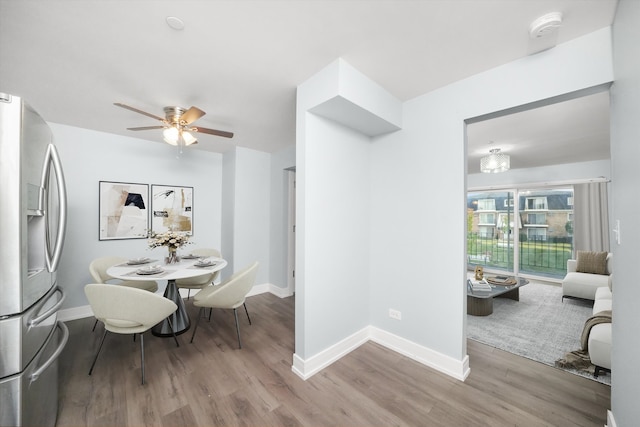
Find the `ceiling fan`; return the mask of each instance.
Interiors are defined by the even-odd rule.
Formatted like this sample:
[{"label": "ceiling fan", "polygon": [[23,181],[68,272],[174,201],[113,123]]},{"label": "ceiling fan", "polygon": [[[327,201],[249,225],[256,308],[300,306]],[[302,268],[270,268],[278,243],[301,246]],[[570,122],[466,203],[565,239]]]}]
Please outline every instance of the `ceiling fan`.
[{"label": "ceiling fan", "polygon": [[233,137],[234,133],[219,130],[200,127],[191,126],[191,124],[206,114],[205,112],[195,106],[185,109],[181,107],[169,106],[164,108],[165,118],[160,117],[155,115],[121,103],[113,103],[115,105],[160,121],[163,125],[126,128],[129,130],[135,131],[159,129],[163,129],[163,138],[166,143],[178,146],[196,144],[197,140],[191,132],[209,134],[229,138]]}]

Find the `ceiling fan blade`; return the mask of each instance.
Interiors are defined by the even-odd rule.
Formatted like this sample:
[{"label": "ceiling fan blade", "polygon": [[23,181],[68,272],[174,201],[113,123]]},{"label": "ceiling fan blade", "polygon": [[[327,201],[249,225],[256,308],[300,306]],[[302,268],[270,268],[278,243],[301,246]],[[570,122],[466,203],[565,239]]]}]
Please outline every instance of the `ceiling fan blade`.
[{"label": "ceiling fan blade", "polygon": [[146,130],[162,129],[165,127],[163,126],[144,126],[146,127],[141,127],[127,128],[127,130],[137,131]]},{"label": "ceiling fan blade", "polygon": [[161,117],[152,114],[127,105],[126,104],[118,103],[114,103],[114,105],[118,106],[143,115],[153,118],[160,121],[165,121],[165,119]]},{"label": "ceiling fan blade", "polygon": [[231,132],[229,132],[218,130],[206,128],[195,127],[190,129],[193,130],[191,131],[202,133],[214,135],[229,138],[231,138],[235,135]]},{"label": "ceiling fan blade", "polygon": [[184,112],[180,118],[183,121],[187,124],[189,124],[195,121],[206,114],[205,112],[194,106],[193,106],[188,109],[188,110]]}]

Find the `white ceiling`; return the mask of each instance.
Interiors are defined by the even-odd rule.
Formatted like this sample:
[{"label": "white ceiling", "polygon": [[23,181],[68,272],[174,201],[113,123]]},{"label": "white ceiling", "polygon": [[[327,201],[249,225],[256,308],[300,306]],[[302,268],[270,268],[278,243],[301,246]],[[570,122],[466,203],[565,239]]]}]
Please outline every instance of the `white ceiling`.
[{"label": "white ceiling", "polygon": [[[235,132],[233,140],[201,134],[197,149],[224,152],[234,145],[272,152],[295,143],[295,87],[340,56],[403,101],[466,77],[527,55],[540,48],[527,37],[531,21],[550,11],[563,11],[565,21],[557,35],[558,44],[612,24],[617,0],[409,0],[381,1],[232,0],[228,1],[0,0],[0,91],[22,96],[50,122],[162,142],[160,131],[131,132],[124,128],[158,124],[153,119],[113,106],[118,101],[163,117],[163,106],[197,106],[208,113],[196,125]],[[608,108],[603,111],[602,96],[593,96],[594,106],[584,99],[568,105],[580,112],[562,121],[559,103],[551,114],[531,111],[523,123],[510,116],[493,123],[478,124],[477,137],[470,138],[469,155],[471,167],[475,157],[489,151],[488,140],[512,154],[513,167],[601,158],[609,152],[598,144],[608,142]],[[183,31],[172,30],[164,20],[169,16],[179,17],[186,25]]]},{"label": "white ceiling", "polygon": [[610,127],[609,95],[607,91],[595,94],[471,124],[467,126],[468,151],[467,156],[467,173],[480,173],[480,158],[489,154],[490,149],[499,148],[503,152],[511,156],[511,169],[527,168],[551,165],[610,159],[609,131]]}]

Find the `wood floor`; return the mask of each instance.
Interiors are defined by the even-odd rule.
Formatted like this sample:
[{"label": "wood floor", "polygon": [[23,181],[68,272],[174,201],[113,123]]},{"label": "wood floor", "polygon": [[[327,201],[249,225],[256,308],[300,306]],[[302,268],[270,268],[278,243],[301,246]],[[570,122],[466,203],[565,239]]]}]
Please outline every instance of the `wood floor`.
[{"label": "wood floor", "polygon": [[[294,343],[294,297],[281,299],[268,293],[248,298],[247,304],[253,324],[249,326],[243,311],[239,311],[244,349],[238,350],[232,311],[214,310],[211,324],[202,319],[193,344],[189,343],[191,330],[178,337],[181,345],[178,349],[173,340],[146,335],[146,384],[141,386],[139,341],[134,343],[131,337],[109,334],[92,376],[87,374],[102,331],[101,325],[92,333],[93,318],[69,322],[70,340],[60,359],[60,406],[57,426],[107,425],[115,426],[396,426],[603,426],[610,403],[610,387],[471,341],[468,346],[472,375],[464,382],[453,379],[374,343],[367,343],[305,382],[291,372]],[[187,301],[187,308],[193,320],[198,311]]]}]

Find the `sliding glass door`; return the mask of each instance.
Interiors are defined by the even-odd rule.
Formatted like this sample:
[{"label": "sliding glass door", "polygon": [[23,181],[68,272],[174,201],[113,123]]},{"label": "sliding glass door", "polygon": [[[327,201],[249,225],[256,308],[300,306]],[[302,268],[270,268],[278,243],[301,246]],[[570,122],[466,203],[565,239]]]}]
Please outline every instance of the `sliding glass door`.
[{"label": "sliding glass door", "polygon": [[468,262],[470,266],[481,265],[490,270],[504,271],[513,274],[522,273],[547,277],[562,278],[566,273],[566,260],[571,258],[573,241],[573,187],[557,188],[517,189],[506,191],[489,191],[469,192],[467,198],[467,246]]},{"label": "sliding glass door", "polygon": [[480,265],[510,272],[514,270],[514,228],[517,223],[514,219],[514,192],[510,191],[502,192],[485,192],[469,193],[467,199],[467,252],[469,265]]},{"label": "sliding glass door", "polygon": [[520,255],[519,272],[548,277],[565,277],[567,259],[571,258],[573,243],[573,187],[564,187],[562,188],[544,188],[519,190],[523,229],[519,236],[519,251]]}]

